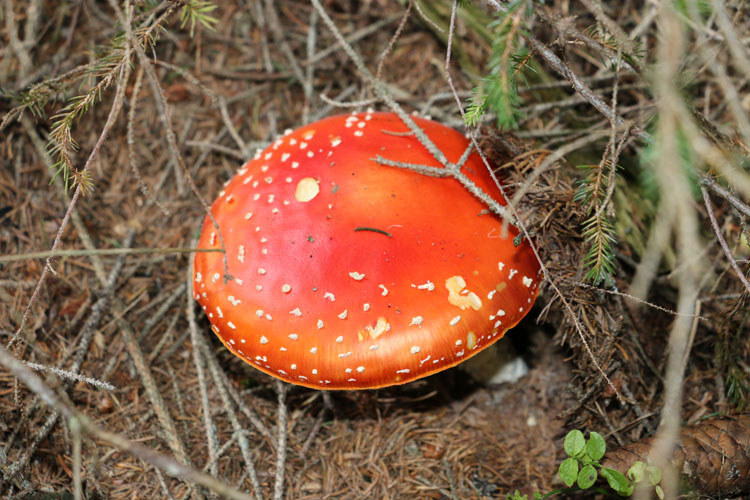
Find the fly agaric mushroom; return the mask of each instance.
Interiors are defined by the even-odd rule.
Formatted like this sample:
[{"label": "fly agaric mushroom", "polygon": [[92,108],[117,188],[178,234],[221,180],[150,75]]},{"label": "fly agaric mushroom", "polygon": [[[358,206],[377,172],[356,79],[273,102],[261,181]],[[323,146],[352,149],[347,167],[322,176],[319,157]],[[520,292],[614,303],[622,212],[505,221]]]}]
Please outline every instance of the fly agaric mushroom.
[{"label": "fly agaric mushroom", "polygon": [[[409,164],[440,166],[395,114],[366,112],[331,117],[287,133],[240,168],[210,208],[223,233],[231,280],[224,281],[222,253],[197,253],[194,266],[194,290],[217,335],[230,351],[260,370],[288,382],[320,389],[367,389],[405,383],[454,366],[497,341],[528,312],[539,290],[539,266],[527,242],[514,247],[515,228],[503,235],[501,219],[491,214],[454,179],[425,176],[410,170],[379,165],[373,160],[377,156]],[[429,120],[413,118],[452,163],[457,161],[470,142],[459,132]],[[478,155],[472,152],[462,169],[482,190],[499,200],[500,194]],[[206,218],[199,243],[200,248],[221,248],[212,223]]]}]

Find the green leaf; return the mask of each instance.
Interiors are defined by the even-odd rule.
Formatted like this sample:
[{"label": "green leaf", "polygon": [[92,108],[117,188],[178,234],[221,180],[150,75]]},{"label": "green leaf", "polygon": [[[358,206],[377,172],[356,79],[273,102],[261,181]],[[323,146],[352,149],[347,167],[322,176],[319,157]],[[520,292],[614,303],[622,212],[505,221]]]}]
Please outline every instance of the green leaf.
[{"label": "green leaf", "polygon": [[603,437],[597,432],[591,431],[590,433],[588,442],[586,444],[586,453],[590,456],[592,460],[597,461],[601,459],[604,455],[606,451],[606,443]]},{"label": "green leaf", "polygon": [[660,468],[652,465],[646,467],[646,472],[652,485],[656,486],[661,480],[662,476],[662,472]]},{"label": "green leaf", "polygon": [[578,476],[578,462],[575,458],[569,457],[562,462],[559,467],[558,471],[558,475],[563,482],[566,486],[571,487],[575,483]]},{"label": "green leaf", "polygon": [[621,472],[607,468],[602,468],[601,471],[602,476],[606,479],[609,485],[614,491],[623,496],[629,496],[632,494],[634,487]]},{"label": "green leaf", "polygon": [[590,464],[583,467],[580,471],[577,478],[577,483],[580,489],[587,489],[591,487],[595,482],[598,475],[596,470],[593,465]]},{"label": "green leaf", "polygon": [[632,482],[636,483],[640,483],[643,479],[646,468],[646,464],[641,461],[637,461],[627,470],[627,476]]},{"label": "green leaf", "polygon": [[516,489],[514,493],[510,495],[510,493],[506,495],[506,500],[527,500],[527,495],[521,495],[518,489]]},{"label": "green leaf", "polygon": [[655,486],[655,491],[657,495],[657,496],[660,500],[664,500],[664,493],[662,488],[658,485]]},{"label": "green leaf", "polygon": [[564,442],[564,449],[567,454],[572,457],[580,457],[585,449],[586,442],[583,433],[579,430],[572,430],[566,436]]}]

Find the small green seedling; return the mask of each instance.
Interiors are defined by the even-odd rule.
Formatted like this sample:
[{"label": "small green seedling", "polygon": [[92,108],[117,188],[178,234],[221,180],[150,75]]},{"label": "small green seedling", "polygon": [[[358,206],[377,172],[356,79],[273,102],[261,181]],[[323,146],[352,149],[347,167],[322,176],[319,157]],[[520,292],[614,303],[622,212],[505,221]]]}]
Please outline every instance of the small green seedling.
[{"label": "small green seedling", "polygon": [[[564,449],[568,457],[559,466],[558,475],[567,488],[554,490],[544,494],[533,492],[533,500],[542,500],[560,493],[568,493],[572,490],[586,490],[591,489],[608,496],[632,496],[635,486],[647,480],[660,500],[664,500],[664,492],[660,485],[662,473],[660,468],[639,461],[635,462],[630,468],[625,475],[616,470],[603,467],[600,462],[606,453],[606,443],[604,439],[598,432],[590,431],[588,441],[580,430],[573,430],[568,433],[564,441]],[[528,495],[521,495],[518,489],[506,495],[506,500],[528,500]],[[607,490],[593,486],[599,476],[603,477],[616,495]]]},{"label": "small green seedling", "polygon": [[606,480],[611,489],[620,496],[631,496],[636,485],[647,479],[654,488],[659,499],[663,500],[664,494],[659,484],[661,477],[661,469],[638,461],[627,471],[627,476],[616,470],[602,467],[600,460],[604,457],[606,450],[606,444],[604,439],[598,432],[590,431],[588,441],[580,430],[573,430],[567,434],[564,443],[564,449],[568,457],[559,465],[558,474],[565,485],[571,488],[575,485],[581,489],[588,489],[592,487],[600,475]]},{"label": "small green seedling", "polygon": [[648,465],[638,460],[627,472],[627,476],[629,480],[636,484],[640,483],[646,479],[655,488],[655,492],[660,500],[664,500],[664,494],[663,490],[659,484],[662,477],[662,472],[660,468],[652,465]]}]

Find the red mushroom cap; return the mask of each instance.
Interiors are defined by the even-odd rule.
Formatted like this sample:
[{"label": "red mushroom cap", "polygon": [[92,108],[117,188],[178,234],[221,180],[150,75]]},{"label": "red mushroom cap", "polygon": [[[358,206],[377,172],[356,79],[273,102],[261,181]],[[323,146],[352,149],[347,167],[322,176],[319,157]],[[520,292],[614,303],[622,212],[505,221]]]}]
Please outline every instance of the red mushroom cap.
[{"label": "red mushroom cap", "polygon": [[[539,265],[526,241],[516,248],[511,240],[517,233],[513,227],[502,237],[502,222],[454,179],[430,177],[404,169],[379,165],[373,160],[377,155],[400,162],[440,167],[395,114],[367,112],[328,118],[288,133],[242,166],[210,209],[221,228],[227,251],[229,273],[234,279],[224,283],[222,253],[197,253],[194,266],[194,296],[206,311],[215,333],[234,354],[270,375],[295,384],[324,389],[366,389],[405,383],[456,365],[498,340],[530,310],[539,289]],[[469,144],[463,134],[432,121],[416,118],[416,122],[453,163],[457,161]],[[500,201],[501,197],[478,155],[472,152],[462,169],[481,189]],[[200,248],[221,248],[211,220],[205,219],[199,244]]]}]

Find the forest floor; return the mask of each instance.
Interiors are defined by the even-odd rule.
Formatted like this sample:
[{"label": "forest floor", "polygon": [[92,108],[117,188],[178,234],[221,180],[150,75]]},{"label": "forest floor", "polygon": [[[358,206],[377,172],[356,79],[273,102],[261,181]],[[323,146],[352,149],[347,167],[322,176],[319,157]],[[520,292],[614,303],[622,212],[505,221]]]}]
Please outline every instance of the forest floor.
[{"label": "forest floor", "polygon": [[[721,171],[730,193],[712,189],[713,205],[701,196],[702,176],[718,172],[695,159],[692,191],[644,166],[644,157],[709,146],[708,139],[741,150],[746,142],[749,75],[727,32],[747,34],[747,5],[732,3],[699,26],[684,13],[682,58],[707,37],[717,50],[718,68],[697,56],[677,69],[693,79],[679,90],[695,112],[705,145],[684,131],[674,149],[649,150],[653,136],[668,144],[653,118],[670,94],[660,86],[658,72],[673,61],[660,41],[669,34],[652,2],[536,4],[513,24],[518,40],[498,46],[498,2],[472,2],[459,8],[451,30],[451,1],[335,0],[322,5],[344,37],[402,108],[464,130],[456,98],[467,107],[472,90],[489,74],[493,58],[506,57],[522,46],[533,49],[522,72],[511,108],[489,109],[477,136],[512,192],[527,191],[516,207],[530,229],[549,277],[529,315],[505,338],[529,364],[529,373],[513,383],[488,384],[459,367],[406,385],[371,391],[327,392],[280,384],[226,351],[189,295],[189,250],[194,242],[206,213],[200,198],[210,203],[242,164],[287,129],[354,109],[387,109],[309,1],[136,2],[130,21],[149,61],[138,57],[115,12],[130,2],[7,0],[2,4],[0,39],[0,199],[0,336],[3,348],[0,391],[0,493],[5,498],[68,499],[79,492],[86,499],[233,497],[224,486],[265,498],[479,499],[548,492],[564,486],[557,474],[566,433],[575,428],[602,433],[611,449],[639,440],[674,422],[691,425],[716,415],[733,415],[744,409],[750,365],[748,290],[736,274],[747,274],[750,250],[744,212],[750,191],[746,166]],[[612,257],[607,279],[591,287],[591,206],[616,245],[599,250]],[[498,132],[496,116],[511,113],[516,126],[512,133]],[[449,67],[455,95],[446,76],[448,36],[454,37]],[[623,115],[627,124],[616,124],[597,104]],[[29,365],[51,391],[30,383]],[[78,373],[88,378],[73,380],[43,367]],[[638,287],[646,304],[620,292]],[[80,251],[45,260],[50,249]],[[150,249],[107,255],[96,250]],[[636,51],[623,42],[620,31],[639,45]],[[734,261],[723,253],[719,236],[727,242]],[[685,234],[687,226],[697,235],[697,245]],[[595,184],[587,200],[580,187]],[[5,352],[29,364],[15,366]],[[619,173],[608,167],[615,152]],[[193,467],[179,471],[171,460]],[[737,42],[747,56],[748,39]]]}]

